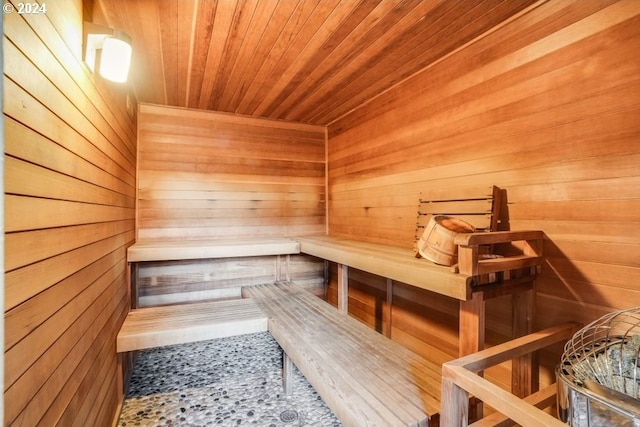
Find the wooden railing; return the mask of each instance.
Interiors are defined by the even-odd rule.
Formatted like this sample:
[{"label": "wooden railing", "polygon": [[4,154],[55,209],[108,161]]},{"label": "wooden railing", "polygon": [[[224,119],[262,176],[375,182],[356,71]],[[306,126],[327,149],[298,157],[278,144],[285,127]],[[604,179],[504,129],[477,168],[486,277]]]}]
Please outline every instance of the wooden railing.
[{"label": "wooden railing", "polygon": [[520,398],[483,378],[477,374],[490,367],[506,361],[525,356],[535,351],[555,343],[565,341],[571,337],[580,327],[577,323],[570,322],[527,335],[493,347],[443,364],[442,370],[441,425],[449,427],[465,427],[469,425],[469,401],[470,395],[496,409],[501,414],[495,414],[471,425],[476,427],[501,424],[509,419],[518,424],[528,427],[561,427],[566,425],[548,413],[538,408],[537,404],[543,407],[553,403],[555,395],[555,384],[529,396]]}]

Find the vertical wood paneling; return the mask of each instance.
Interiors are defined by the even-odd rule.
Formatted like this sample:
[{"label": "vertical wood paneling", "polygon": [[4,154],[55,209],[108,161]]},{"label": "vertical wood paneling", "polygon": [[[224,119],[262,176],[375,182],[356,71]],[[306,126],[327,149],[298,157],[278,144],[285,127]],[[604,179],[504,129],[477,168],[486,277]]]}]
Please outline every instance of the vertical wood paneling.
[{"label": "vertical wood paneling", "polygon": [[[473,186],[494,184],[506,189],[510,229],[541,229],[548,235],[545,243],[546,265],[537,286],[538,328],[546,327],[566,320],[589,321],[611,310],[640,305],[639,225],[640,123],[640,3],[633,1],[546,1],[329,126],[328,161],[330,230],[332,234],[408,247],[412,244],[419,192],[448,191],[452,194]],[[410,315],[410,306],[394,295],[402,306],[394,315],[394,339],[401,339],[425,354],[444,351],[450,358],[456,355],[451,345],[433,345],[438,340],[426,339],[423,331],[439,331],[434,320],[416,310]],[[494,338],[509,335],[509,304],[496,302],[487,310],[498,315],[488,320]],[[455,316],[449,319],[448,328],[455,332]],[[449,331],[435,334],[448,341]]]},{"label": "vertical wood paneling", "polygon": [[125,110],[126,87],[108,84],[91,75],[80,60],[82,37],[82,1],[47,3],[47,13],[39,15],[4,14],[3,18],[5,158],[5,257],[4,418],[4,425],[111,425],[123,392],[115,387],[118,374],[115,336],[128,309],[128,284],[126,272],[126,249],[134,240],[136,140],[135,123]]}]

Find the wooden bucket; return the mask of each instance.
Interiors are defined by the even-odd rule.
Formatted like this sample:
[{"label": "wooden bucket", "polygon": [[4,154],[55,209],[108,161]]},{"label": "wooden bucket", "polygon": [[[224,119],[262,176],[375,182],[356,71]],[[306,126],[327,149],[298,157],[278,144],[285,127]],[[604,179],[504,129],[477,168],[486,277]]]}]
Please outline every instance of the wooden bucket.
[{"label": "wooden bucket", "polygon": [[431,217],[422,235],[418,241],[417,246],[418,251],[421,256],[435,263],[448,266],[454,265],[457,261],[457,246],[454,242],[455,236],[460,233],[471,233],[476,230],[471,224],[453,217],[441,215]]}]

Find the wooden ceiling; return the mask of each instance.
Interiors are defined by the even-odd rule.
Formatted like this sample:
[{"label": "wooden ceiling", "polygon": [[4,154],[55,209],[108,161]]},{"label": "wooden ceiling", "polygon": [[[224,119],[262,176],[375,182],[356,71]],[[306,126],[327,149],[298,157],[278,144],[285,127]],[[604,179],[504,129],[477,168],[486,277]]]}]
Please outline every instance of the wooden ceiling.
[{"label": "wooden ceiling", "polygon": [[133,39],[134,56],[131,77],[138,100],[145,102],[219,111],[323,125],[328,125],[346,113],[484,33],[536,1],[529,0],[95,0],[94,18],[129,34]]}]

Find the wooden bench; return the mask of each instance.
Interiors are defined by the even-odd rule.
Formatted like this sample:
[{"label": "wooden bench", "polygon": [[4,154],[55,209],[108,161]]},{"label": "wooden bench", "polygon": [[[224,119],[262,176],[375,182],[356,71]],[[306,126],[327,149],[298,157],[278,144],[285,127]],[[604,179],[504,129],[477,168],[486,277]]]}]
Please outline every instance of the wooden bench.
[{"label": "wooden bench", "polygon": [[[519,291],[527,292],[533,288],[533,281],[542,263],[542,247],[543,233],[539,231],[518,231],[511,232],[471,233],[458,235],[455,240],[459,247],[459,272],[454,272],[448,267],[439,266],[425,259],[416,259],[411,249],[358,241],[332,236],[297,237],[301,252],[337,263],[338,267],[338,308],[344,312],[348,312],[348,270],[353,268],[387,278],[390,283],[396,281],[460,300],[460,354],[468,354],[482,349],[484,341],[484,299]],[[480,246],[521,241],[522,253],[508,257],[484,260],[480,255]],[[527,295],[522,307],[515,312],[524,319],[532,319],[532,295]],[[498,272],[495,283],[487,284],[484,276]],[[530,325],[523,325],[523,333],[530,332]]]},{"label": "wooden bench", "polygon": [[292,283],[282,282],[275,284],[243,287],[243,295],[254,299],[269,317],[269,331],[283,349],[285,356],[284,373],[285,391],[290,392],[289,376],[291,367],[290,362],[294,363],[345,426],[376,426],[381,427],[438,425],[441,374],[440,367],[419,356],[397,343],[381,335],[355,319],[337,311],[333,306]]},{"label": "wooden bench", "polygon": [[[288,257],[293,254],[299,254],[299,243],[293,239],[270,237],[262,237],[258,238],[243,238],[204,240],[158,240],[138,241],[127,249],[127,259],[130,266],[131,294],[132,308],[139,307],[138,281],[140,265],[144,263],[153,263],[171,261],[180,261],[248,257],[276,256],[277,265],[275,271],[275,280],[288,279]],[[282,256],[284,256],[284,277],[280,277],[281,271],[280,265]],[[238,288],[237,297],[241,293]]]},{"label": "wooden bench", "polygon": [[[268,329],[285,351],[285,389],[289,391],[290,362],[294,362],[344,424],[354,426],[439,425],[441,368],[346,315],[348,288],[348,268],[352,267],[387,278],[390,284],[398,281],[460,300],[460,354],[465,355],[481,349],[484,344],[484,298],[511,292],[524,292],[526,296],[514,311],[518,317],[514,322],[516,333],[530,332],[533,306],[532,283],[542,261],[542,231],[469,233],[457,237],[456,242],[459,246],[459,274],[425,260],[416,259],[411,250],[327,236],[276,239],[216,241],[152,242],[138,243],[130,248],[128,254],[135,285],[135,267],[139,262],[226,257],[275,255],[304,253],[338,263],[339,310],[300,288],[287,282],[243,288],[242,293],[250,299],[137,309],[130,312],[118,336],[118,352],[222,337]],[[522,253],[509,258],[485,260],[479,257],[479,246],[522,241]],[[499,282],[485,286],[481,276],[499,272]],[[531,378],[514,363],[514,378]],[[265,313],[270,319],[265,324]]]},{"label": "wooden bench", "polygon": [[152,261],[161,261],[218,258],[297,254],[299,253],[299,243],[294,240],[283,238],[259,238],[249,239],[243,238],[238,239],[194,240],[167,240],[139,241],[128,248],[127,257],[129,263]]},{"label": "wooden bench", "polygon": [[184,343],[255,332],[266,331],[266,317],[252,300],[236,299],[196,303],[138,308],[136,287],[138,264],[144,262],[261,256],[299,254],[299,243],[293,240],[284,238],[256,238],[254,239],[243,239],[144,241],[138,242],[128,248],[127,256],[131,269],[132,309],[127,315],[117,337],[117,352],[125,352],[168,345]]},{"label": "wooden bench", "polygon": [[[340,265],[354,268],[464,301],[469,300],[474,292],[480,290],[481,276],[486,274],[538,266],[542,264],[541,244],[544,234],[540,231],[520,231],[513,232],[471,233],[458,235],[455,240],[459,247],[459,272],[452,272],[450,268],[437,265],[427,260],[415,258],[412,249],[365,242],[333,236],[295,237],[299,243],[301,252],[334,262]],[[523,241],[527,243],[524,254],[505,258],[483,259],[479,256],[478,246],[509,242]],[[505,282],[501,280],[500,285]]]},{"label": "wooden bench", "polygon": [[125,352],[169,345],[180,344],[238,335],[267,331],[267,317],[252,299],[229,300],[132,309],[128,314],[117,336],[116,352]]}]

